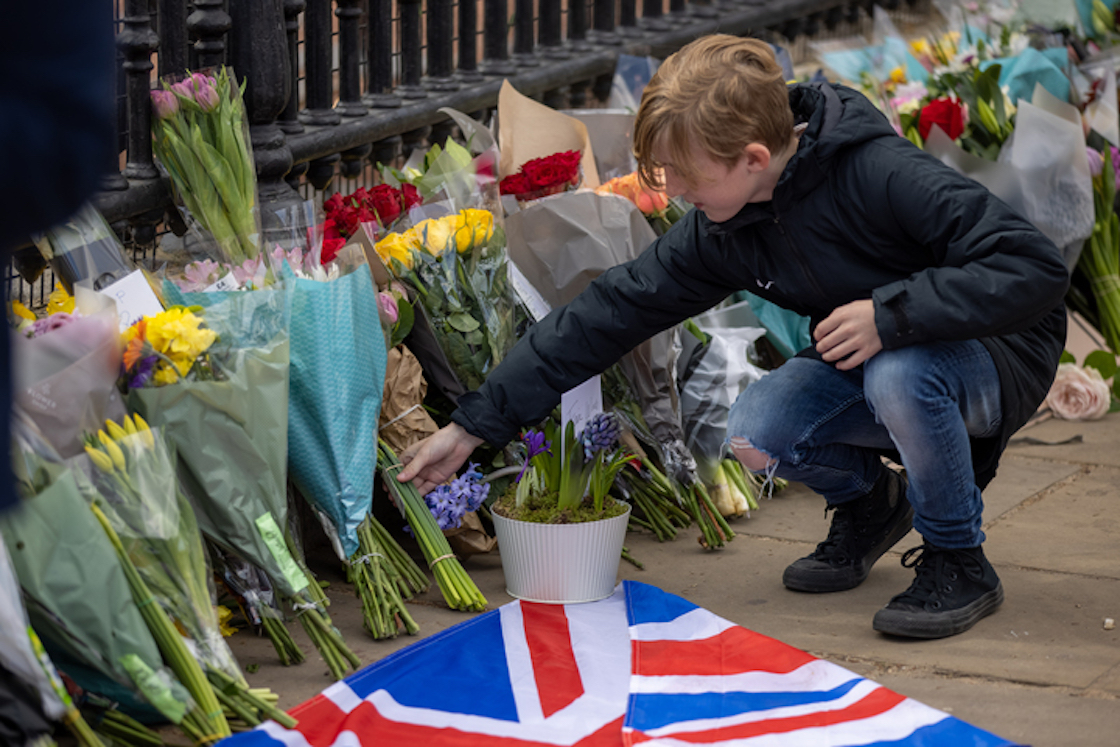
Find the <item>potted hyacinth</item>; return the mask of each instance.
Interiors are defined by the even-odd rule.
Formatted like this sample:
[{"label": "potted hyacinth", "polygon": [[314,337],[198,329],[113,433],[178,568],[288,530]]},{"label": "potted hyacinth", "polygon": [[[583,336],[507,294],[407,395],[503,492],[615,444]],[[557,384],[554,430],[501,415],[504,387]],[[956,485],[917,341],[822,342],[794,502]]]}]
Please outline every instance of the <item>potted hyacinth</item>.
[{"label": "potted hyacinth", "polygon": [[608,495],[616,475],[633,456],[619,445],[619,422],[612,413],[602,413],[589,420],[577,438],[572,422],[562,431],[551,419],[542,430],[529,430],[522,439],[527,449],[525,462],[515,482],[491,507],[508,592],[512,596],[530,601],[557,603],[585,602],[605,598],[613,592],[631,506]]}]

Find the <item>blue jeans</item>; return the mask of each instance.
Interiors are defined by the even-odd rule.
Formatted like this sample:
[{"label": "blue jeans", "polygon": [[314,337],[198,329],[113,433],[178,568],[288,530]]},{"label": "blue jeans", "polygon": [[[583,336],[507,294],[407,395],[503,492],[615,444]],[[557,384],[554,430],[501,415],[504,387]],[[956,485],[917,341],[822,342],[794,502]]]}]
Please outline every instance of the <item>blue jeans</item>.
[{"label": "blue jeans", "polygon": [[927,541],[944,548],[974,547],[983,543],[981,493],[974,480],[969,437],[994,436],[1001,426],[1000,385],[995,364],[981,342],[971,341],[931,343],[881,351],[855,370],[841,371],[819,360],[795,357],[748,386],[733,405],[728,422],[728,442],[745,446],[741,438],[770,459],[766,472],[804,484],[824,496],[830,507],[855,499],[870,491],[882,469],[880,456],[884,450],[898,450],[909,481],[908,497],[915,510],[914,525]]}]

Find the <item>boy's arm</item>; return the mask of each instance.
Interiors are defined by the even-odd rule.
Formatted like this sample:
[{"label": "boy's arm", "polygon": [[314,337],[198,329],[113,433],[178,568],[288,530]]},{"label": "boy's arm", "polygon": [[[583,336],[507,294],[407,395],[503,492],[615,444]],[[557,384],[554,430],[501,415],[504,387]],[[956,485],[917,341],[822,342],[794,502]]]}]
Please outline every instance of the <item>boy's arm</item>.
[{"label": "boy's arm", "polygon": [[539,422],[558,404],[561,393],[600,373],[645,339],[715,305],[737,288],[723,281],[718,261],[711,258],[710,239],[700,230],[694,210],[636,259],[604,272],[570,303],[557,309],[531,328],[477,391],[462,396],[452,419],[468,431],[498,446],[510,441],[522,426]]},{"label": "boy's arm", "polygon": [[1068,271],[1057,247],[1042,233],[977,182],[964,177],[927,154],[916,151],[889,160],[879,179],[881,203],[890,208],[877,212],[878,229],[899,234],[900,239],[931,253],[936,264],[874,290],[875,320],[884,349],[890,349],[928,341],[970,339],[1008,334],[1025,330],[1046,316],[1064,297],[1069,281]]}]

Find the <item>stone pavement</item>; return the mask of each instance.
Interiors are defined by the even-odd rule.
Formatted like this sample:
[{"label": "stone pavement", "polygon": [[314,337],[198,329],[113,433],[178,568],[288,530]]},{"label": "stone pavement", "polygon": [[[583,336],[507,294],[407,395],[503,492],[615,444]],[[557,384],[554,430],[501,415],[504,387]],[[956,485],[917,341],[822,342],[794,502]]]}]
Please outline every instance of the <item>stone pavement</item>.
[{"label": "stone pavement", "polygon": [[[696,530],[683,531],[674,542],[658,543],[650,535],[630,533],[626,542],[645,570],[621,563],[619,577],[642,581],[679,595],[741,625],[837,663],[886,686],[1009,739],[1040,747],[1115,747],[1120,744],[1120,629],[1105,630],[1105,618],[1120,621],[1120,412],[1085,423],[1050,420],[1026,428],[1019,436],[1060,445],[1022,443],[1009,447],[997,477],[985,492],[986,551],[1005,584],[1006,600],[1001,610],[961,636],[937,641],[908,641],[886,638],[871,629],[873,612],[910,583],[912,571],[900,567],[900,554],[921,540],[914,532],[880,560],[865,583],[855,590],[829,595],[808,595],[788,591],[779,583],[784,566],[808,552],[828,531],[822,501],[803,486],[793,485],[762,504],[761,509],[732,523],[739,536],[721,551],[705,552],[695,541]],[[294,622],[291,631],[311,655],[299,667],[280,668],[268,643],[241,631],[228,640],[242,665],[260,664],[248,681],[280,693],[282,707],[291,708],[330,684],[324,667]],[[332,616],[363,662],[370,663],[417,640],[407,636],[384,642],[373,641],[361,630],[360,609],[334,563],[312,555],[313,568],[331,582]],[[494,608],[509,601],[497,552],[468,559],[464,564]],[[410,606],[423,637],[444,629],[468,617],[445,608],[435,589]]]}]

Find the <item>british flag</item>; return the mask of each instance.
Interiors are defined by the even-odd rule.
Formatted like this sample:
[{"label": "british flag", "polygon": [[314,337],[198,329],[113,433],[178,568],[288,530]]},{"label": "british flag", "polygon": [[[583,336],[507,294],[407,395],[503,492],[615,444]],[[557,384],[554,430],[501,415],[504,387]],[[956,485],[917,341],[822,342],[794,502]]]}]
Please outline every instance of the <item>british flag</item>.
[{"label": "british flag", "polygon": [[802,651],[736,625],[656,587],[625,580],[611,597],[600,602],[559,606],[516,601],[424,639],[362,670],[291,711],[300,724],[289,731],[272,722],[222,741],[223,747],[365,747],[399,745],[482,747],[681,745],[773,747],[925,747],[935,745],[994,747],[1014,744]]}]

